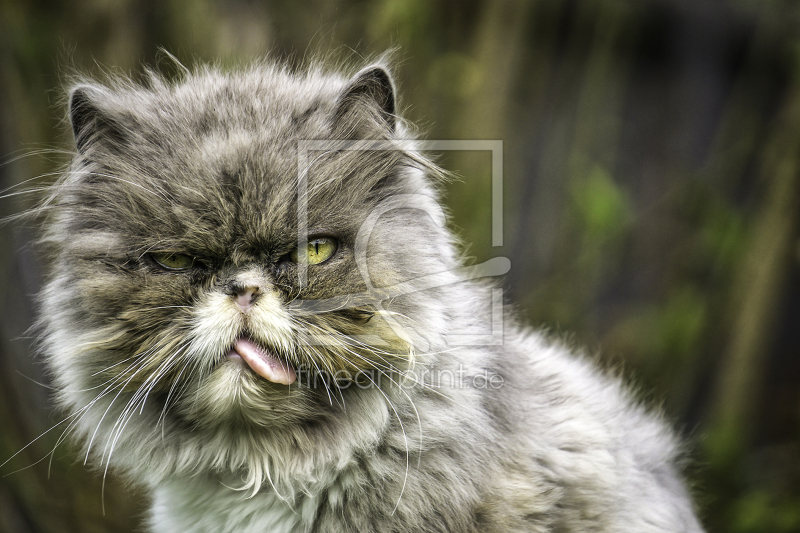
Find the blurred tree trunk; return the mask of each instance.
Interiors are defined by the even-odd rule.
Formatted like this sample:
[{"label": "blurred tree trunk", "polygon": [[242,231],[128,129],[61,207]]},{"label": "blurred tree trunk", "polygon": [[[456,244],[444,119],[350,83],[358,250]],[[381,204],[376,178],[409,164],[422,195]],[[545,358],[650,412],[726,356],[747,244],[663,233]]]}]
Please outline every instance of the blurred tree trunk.
[{"label": "blurred tree trunk", "polygon": [[458,117],[459,122],[452,131],[459,133],[458,138],[499,139],[507,135],[508,102],[513,85],[519,81],[521,75],[526,75],[520,67],[520,61],[524,48],[521,41],[525,36],[525,30],[530,27],[530,14],[535,1],[514,1],[502,0],[484,2],[480,11],[479,22],[474,43],[474,56],[480,76],[481,83],[474,97],[467,102]]},{"label": "blurred tree trunk", "polygon": [[798,174],[800,170],[800,87],[796,81],[787,93],[773,131],[767,143],[767,151],[762,162],[761,179],[768,187],[751,233],[748,251],[735,280],[730,308],[734,310],[729,344],[723,360],[712,403],[711,420],[707,442],[714,467],[722,469],[730,467],[739,457],[749,440],[749,432],[761,393],[766,361],[775,332],[775,320],[784,298],[786,274],[794,261],[800,200]]}]

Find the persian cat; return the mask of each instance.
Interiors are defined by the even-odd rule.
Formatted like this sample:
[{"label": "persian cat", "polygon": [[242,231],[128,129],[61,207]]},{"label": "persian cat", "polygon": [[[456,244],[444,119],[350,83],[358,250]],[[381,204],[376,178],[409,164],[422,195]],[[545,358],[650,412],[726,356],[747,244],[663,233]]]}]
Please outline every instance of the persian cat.
[{"label": "persian cat", "polygon": [[679,444],[664,422],[638,405],[619,382],[557,342],[517,324],[492,294],[492,285],[464,267],[438,201],[436,182],[442,172],[420,149],[397,112],[394,84],[387,65],[380,61],[348,76],[316,64],[299,70],[267,61],[230,71],[208,66],[184,71],[175,82],[149,70],[140,84],[123,78],[76,82],[69,94],[69,116],[76,146],[73,161],[39,208],[45,219],[42,242],[52,261],[41,301],[42,347],[73,437],[101,472],[110,468],[152,494],[148,525],[154,532],[685,532],[701,530],[678,468]]}]

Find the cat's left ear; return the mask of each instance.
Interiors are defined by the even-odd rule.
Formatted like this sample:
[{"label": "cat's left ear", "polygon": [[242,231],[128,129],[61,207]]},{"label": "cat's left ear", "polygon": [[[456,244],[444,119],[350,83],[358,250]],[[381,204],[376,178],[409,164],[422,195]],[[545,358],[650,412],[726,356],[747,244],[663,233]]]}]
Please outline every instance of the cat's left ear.
[{"label": "cat's left ear", "polygon": [[111,93],[105,88],[97,85],[87,84],[81,84],[70,90],[68,112],[74,136],[75,144],[79,153],[85,154],[93,144],[100,143],[110,146],[115,145],[120,146],[124,144],[126,138],[124,126],[108,104],[112,97]]},{"label": "cat's left ear", "polygon": [[388,129],[394,132],[396,125],[396,104],[394,84],[390,75],[383,66],[370,66],[357,73],[348,84],[337,101],[335,119],[337,123],[349,122],[350,128],[354,130],[367,126],[369,122],[381,121],[382,129]]}]

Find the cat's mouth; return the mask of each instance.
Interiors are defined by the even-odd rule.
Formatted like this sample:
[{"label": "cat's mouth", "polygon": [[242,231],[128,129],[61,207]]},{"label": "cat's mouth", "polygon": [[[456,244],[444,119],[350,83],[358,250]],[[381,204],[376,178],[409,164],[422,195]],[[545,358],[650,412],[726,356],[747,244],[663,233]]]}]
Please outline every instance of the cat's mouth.
[{"label": "cat's mouth", "polygon": [[289,385],[296,381],[296,373],[293,367],[286,361],[279,358],[272,350],[262,347],[246,337],[240,337],[233,344],[226,359],[236,361],[241,360],[255,373],[273,383]]}]

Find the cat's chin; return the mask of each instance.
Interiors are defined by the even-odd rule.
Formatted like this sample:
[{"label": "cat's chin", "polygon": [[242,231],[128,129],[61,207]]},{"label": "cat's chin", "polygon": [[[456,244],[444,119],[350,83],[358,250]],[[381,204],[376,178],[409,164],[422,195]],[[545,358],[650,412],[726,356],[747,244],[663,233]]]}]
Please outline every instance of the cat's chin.
[{"label": "cat's chin", "polygon": [[[233,424],[261,427],[277,427],[297,422],[308,416],[310,412],[308,394],[303,393],[296,384],[282,383],[267,379],[255,371],[247,360],[252,354],[242,356],[238,350],[231,349],[226,357],[203,379],[193,385],[193,389],[183,396],[178,405],[178,412],[181,417],[200,427],[218,427]],[[294,370],[285,365],[282,370],[276,370],[278,377],[285,377],[290,372],[294,377]]]}]

